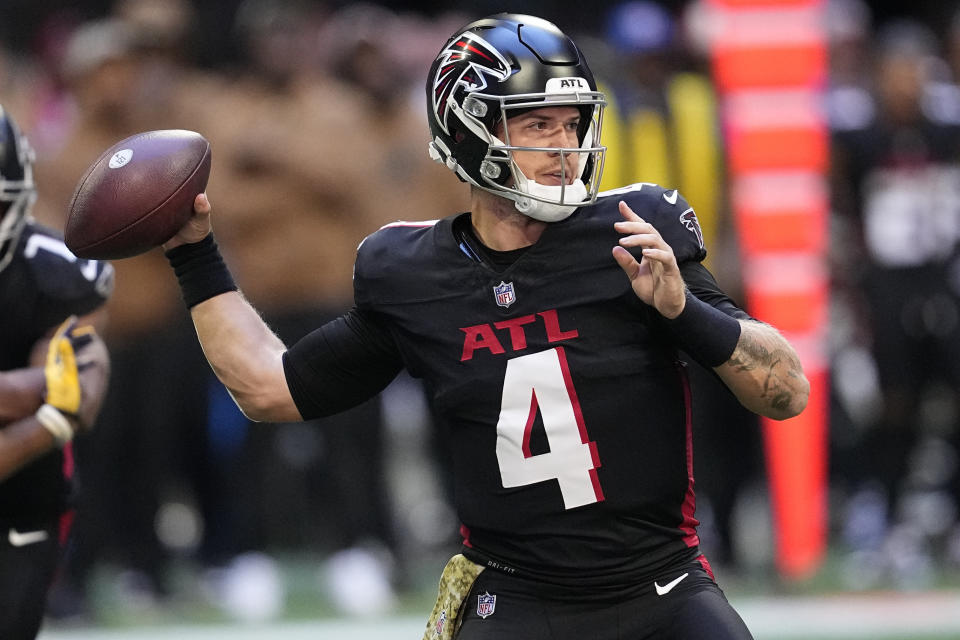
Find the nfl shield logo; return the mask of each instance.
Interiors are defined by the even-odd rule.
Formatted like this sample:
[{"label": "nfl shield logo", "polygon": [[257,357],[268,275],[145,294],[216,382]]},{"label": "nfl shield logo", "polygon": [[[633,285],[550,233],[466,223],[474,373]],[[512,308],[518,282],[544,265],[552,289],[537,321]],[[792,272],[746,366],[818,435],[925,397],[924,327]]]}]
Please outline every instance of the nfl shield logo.
[{"label": "nfl shield logo", "polygon": [[446,619],[446,611],[444,608],[441,612],[435,625],[434,637],[438,637],[442,636],[445,623]]},{"label": "nfl shield logo", "polygon": [[492,595],[487,592],[478,596],[477,614],[484,619],[494,613],[496,600],[496,595]]},{"label": "nfl shield logo", "polygon": [[502,280],[501,283],[493,287],[497,305],[503,307],[508,307],[515,302],[516,298],[513,283],[506,283]]}]

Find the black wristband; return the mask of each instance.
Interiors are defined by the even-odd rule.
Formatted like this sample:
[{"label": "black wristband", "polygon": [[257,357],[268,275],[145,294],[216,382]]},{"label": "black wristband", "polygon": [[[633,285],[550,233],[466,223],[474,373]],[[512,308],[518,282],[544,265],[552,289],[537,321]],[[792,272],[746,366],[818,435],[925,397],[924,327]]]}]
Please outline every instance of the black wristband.
[{"label": "black wristband", "polygon": [[182,244],[164,253],[176,273],[184,302],[190,308],[208,299],[225,292],[238,290],[211,233],[198,243]]},{"label": "black wristband", "polygon": [[739,321],[693,295],[687,290],[684,310],[675,319],[666,319],[666,325],[674,335],[680,347],[699,362],[710,367],[715,367],[724,363],[729,359],[737,345],[741,332]]}]

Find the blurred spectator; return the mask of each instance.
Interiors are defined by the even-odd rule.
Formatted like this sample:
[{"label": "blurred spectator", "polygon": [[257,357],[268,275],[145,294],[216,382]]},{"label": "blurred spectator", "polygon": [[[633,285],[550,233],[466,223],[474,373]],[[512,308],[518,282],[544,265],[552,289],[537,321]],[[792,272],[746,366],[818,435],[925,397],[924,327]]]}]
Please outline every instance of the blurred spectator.
[{"label": "blurred spectator", "polygon": [[62,137],[64,124],[69,121],[72,114],[69,101],[65,99],[61,80],[56,68],[62,55],[64,36],[74,25],[70,15],[56,14],[50,16],[36,36],[36,55],[28,56],[20,52],[9,52],[4,49],[5,43],[0,39],[0,96],[9,104],[19,104],[19,110],[27,117],[22,120],[25,128],[30,130],[33,143],[41,157],[54,152]]},{"label": "blurred spectator", "polygon": [[825,27],[828,46],[828,73],[829,81],[826,97],[826,106],[829,125],[833,130],[841,130],[862,128],[875,117],[875,106],[872,94],[872,73],[863,73],[870,65],[872,26],[870,9],[863,0],[829,0],[825,5],[823,23]]},{"label": "blurred spectator", "polygon": [[960,9],[958,9],[954,15],[950,23],[946,32],[946,59],[954,82],[960,82]]},{"label": "blurred spectator", "polygon": [[607,13],[605,43],[613,50],[612,67],[600,69],[601,82],[607,86],[612,105],[607,112],[619,115],[613,128],[605,126],[606,131],[616,135],[605,140],[609,149],[604,184],[626,184],[641,181],[673,186],[677,178],[675,164],[669,150],[672,113],[667,85],[677,68],[674,55],[676,47],[674,18],[660,4],[645,0],[631,0],[616,5]]},{"label": "blurred spectator", "polygon": [[960,65],[960,29],[960,11],[959,9],[945,31],[942,52],[944,57],[939,56],[941,43],[937,42],[938,48],[937,55],[928,57],[927,62],[929,66],[928,73],[930,78],[925,87],[921,106],[931,119],[960,127]]},{"label": "blurred spectator", "polygon": [[678,188],[697,210],[707,245],[720,248],[707,258],[713,269],[729,273],[734,282],[724,283],[730,291],[739,288],[728,251],[730,244],[722,144],[715,93],[710,79],[706,72],[708,51],[702,41],[703,2],[692,2],[678,20],[660,4],[645,0],[629,0],[613,6],[605,16],[605,40],[602,46],[592,39],[593,49],[588,54],[611,103],[604,126],[604,142],[609,147],[604,174],[604,187],[643,181]]},{"label": "blurred spectator", "polygon": [[[838,326],[847,328],[847,339],[834,354],[834,376],[847,423],[854,430],[838,453],[847,464],[836,467],[854,492],[847,522],[872,523],[873,530],[848,529],[848,542],[860,551],[880,554],[868,560],[905,583],[930,579],[924,562],[930,542],[940,540],[955,522],[958,493],[957,454],[960,395],[960,284],[957,258],[960,227],[960,129],[939,110],[929,110],[928,92],[942,61],[936,58],[939,43],[927,28],[910,20],[887,23],[876,38],[875,115],[860,126],[834,130],[834,227],[844,232],[845,242],[833,246],[835,297],[840,300]],[[916,508],[926,509],[935,504],[939,518],[917,518]],[[898,563],[902,557],[920,558],[916,562]],[[879,401],[879,409],[862,411]],[[877,515],[867,517],[861,507]]]}]

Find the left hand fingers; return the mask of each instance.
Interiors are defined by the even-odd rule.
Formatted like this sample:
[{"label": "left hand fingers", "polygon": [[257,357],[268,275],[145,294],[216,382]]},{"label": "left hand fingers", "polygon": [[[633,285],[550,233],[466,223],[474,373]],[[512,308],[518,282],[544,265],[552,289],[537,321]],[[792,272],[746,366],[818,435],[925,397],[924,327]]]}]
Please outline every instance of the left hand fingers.
[{"label": "left hand fingers", "polygon": [[[618,244],[623,247],[641,247],[645,249],[654,249],[672,252],[669,246],[663,239],[661,235],[655,230],[643,230],[639,229],[631,230],[623,230],[617,227],[617,231],[630,234],[619,239]],[[618,225],[627,223],[617,223]],[[649,227],[653,225],[645,225]]]},{"label": "left hand fingers", "polygon": [[635,280],[640,274],[640,265],[636,258],[625,249],[621,247],[614,247],[612,251],[613,257],[626,274],[631,281]]},{"label": "left hand fingers", "polygon": [[649,260],[662,266],[667,267],[673,264],[675,260],[673,252],[668,248],[667,250],[655,248],[644,248],[642,253],[645,260]]},{"label": "left hand fingers", "polygon": [[621,200],[618,204],[618,208],[625,221],[643,221],[632,209],[625,201]]},{"label": "left hand fingers", "polygon": [[614,223],[615,231],[626,235],[619,240],[619,245],[625,247],[635,247],[652,248],[664,251],[672,251],[669,246],[663,239],[656,227],[640,218],[624,201],[620,201],[619,206],[620,213],[624,217],[623,221]]}]

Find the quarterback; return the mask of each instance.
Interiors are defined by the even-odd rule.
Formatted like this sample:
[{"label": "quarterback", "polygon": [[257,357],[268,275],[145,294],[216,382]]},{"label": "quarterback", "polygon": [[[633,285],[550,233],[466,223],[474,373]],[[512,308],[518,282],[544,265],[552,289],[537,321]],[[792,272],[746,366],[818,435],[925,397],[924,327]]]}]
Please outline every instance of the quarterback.
[{"label": "quarterback", "polygon": [[701,262],[707,253],[695,213],[677,191],[646,183],[598,194],[605,150],[600,141],[605,102],[578,47],[553,24],[529,15],[499,14],[463,26],[441,47],[426,81],[430,155],[470,186],[472,210],[435,221],[391,223],[366,238],[357,251],[353,309],[286,348],[238,291],[211,237],[210,203],[198,195],[194,216],[165,247],[208,360],[243,411],[255,421],[292,421],[338,412],[378,393],[403,369],[423,380],[449,446],[463,546],[443,572],[437,604],[425,630],[424,639],[744,639],[751,634],[726,600],[699,548],[695,507],[689,389],[680,352],[711,368],[747,408],[776,420],[796,416],[806,405],[809,386],[795,351],[774,328],[751,318],[727,297]]}]

